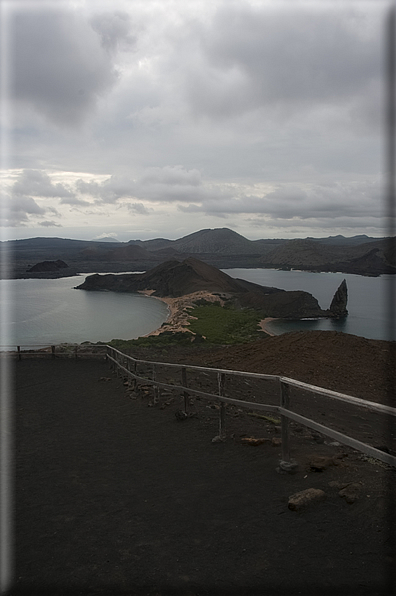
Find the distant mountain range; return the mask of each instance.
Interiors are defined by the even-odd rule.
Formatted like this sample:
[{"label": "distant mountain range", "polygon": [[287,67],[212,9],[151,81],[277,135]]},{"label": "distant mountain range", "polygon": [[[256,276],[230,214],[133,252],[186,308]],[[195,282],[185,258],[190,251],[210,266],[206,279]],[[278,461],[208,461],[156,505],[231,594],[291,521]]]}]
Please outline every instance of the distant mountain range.
[{"label": "distant mountain range", "polygon": [[43,277],[56,276],[56,273],[26,272],[39,262],[63,260],[68,264],[69,269],[62,269],[60,275],[93,272],[145,271],[171,259],[182,261],[191,256],[221,269],[241,267],[257,268],[300,269],[310,271],[336,271],[374,276],[396,272],[395,238],[373,238],[363,235],[348,238],[340,235],[325,238],[287,239],[270,239],[250,240],[228,228],[204,229],[175,240],[160,238],[149,240],[132,240],[124,243],[107,239],[88,241],[58,238],[33,238],[0,243],[0,250],[9,250],[12,268],[7,272],[3,272],[3,277]]}]

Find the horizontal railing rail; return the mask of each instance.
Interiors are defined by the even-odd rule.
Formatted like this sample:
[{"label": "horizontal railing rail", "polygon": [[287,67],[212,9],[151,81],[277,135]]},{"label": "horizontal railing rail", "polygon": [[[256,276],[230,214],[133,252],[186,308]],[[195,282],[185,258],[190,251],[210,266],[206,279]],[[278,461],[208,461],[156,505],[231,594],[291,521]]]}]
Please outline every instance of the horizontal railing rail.
[{"label": "horizontal railing rail", "polygon": [[107,350],[107,345],[103,344],[61,344],[55,345],[48,343],[33,343],[35,344],[13,345],[0,345],[0,356],[21,359],[25,357],[47,358],[72,358],[100,356],[105,357]]},{"label": "horizontal railing rail", "polygon": [[[185,414],[187,414],[187,395],[193,395],[220,403],[219,414],[219,435],[214,439],[225,440],[225,404],[232,404],[244,409],[261,410],[279,413],[281,420],[282,446],[282,458],[280,466],[287,470],[291,465],[290,450],[289,419],[298,423],[391,466],[396,467],[396,457],[392,455],[304,416],[290,409],[290,388],[294,387],[346,403],[359,408],[396,417],[396,408],[358,398],[302,382],[279,375],[273,375],[172,363],[148,361],[134,358],[110,346],[107,346],[107,359],[136,382],[141,381],[154,387],[155,391],[155,401],[158,402],[160,388],[175,390],[184,393]],[[238,376],[246,378],[276,381],[280,389],[280,401],[279,405],[261,403],[230,398],[223,396],[226,376]],[[218,382],[218,393],[201,391],[188,386],[187,381],[187,371],[193,371],[205,373],[216,373]],[[172,368],[182,370],[182,383],[172,384],[156,380],[157,372],[161,367]],[[152,378],[137,374],[137,365],[143,365],[150,367],[152,374]]]},{"label": "horizontal railing rail", "polygon": [[[254,404],[255,409],[259,409],[269,411],[279,411],[279,406],[248,402],[226,397],[211,393],[198,390],[182,385],[178,385],[160,382],[149,378],[140,376],[124,367],[115,359],[108,355],[108,359],[118,366],[123,371],[128,374],[133,376],[134,379],[146,382],[154,386],[174,390],[186,391],[190,394],[205,398],[211,400],[215,400],[243,407],[246,407]],[[146,363],[146,361],[137,360],[137,362]],[[175,365],[180,369],[183,365]],[[192,367],[185,367],[189,369]]]}]

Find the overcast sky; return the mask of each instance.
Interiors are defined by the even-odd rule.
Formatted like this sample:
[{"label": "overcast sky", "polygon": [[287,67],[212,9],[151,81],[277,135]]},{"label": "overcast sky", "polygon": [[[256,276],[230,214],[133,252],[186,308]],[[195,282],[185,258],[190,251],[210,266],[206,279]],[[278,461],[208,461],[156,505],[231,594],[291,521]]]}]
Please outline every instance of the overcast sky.
[{"label": "overcast sky", "polygon": [[385,33],[389,3],[349,1],[282,2],[278,0],[77,0],[50,2],[2,0],[2,93],[8,100],[1,112],[3,151],[3,239],[49,236],[89,239],[111,236],[122,241],[160,237],[175,239],[203,228],[229,227],[250,239],[364,234],[386,236],[385,207]]}]

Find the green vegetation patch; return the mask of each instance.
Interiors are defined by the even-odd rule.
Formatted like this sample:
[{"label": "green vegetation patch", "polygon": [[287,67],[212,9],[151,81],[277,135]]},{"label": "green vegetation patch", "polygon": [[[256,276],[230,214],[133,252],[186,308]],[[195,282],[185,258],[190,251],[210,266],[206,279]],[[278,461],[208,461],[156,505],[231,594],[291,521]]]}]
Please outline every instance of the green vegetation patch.
[{"label": "green vegetation patch", "polygon": [[213,303],[208,302],[199,304],[188,313],[196,319],[190,320],[189,329],[194,333],[204,336],[209,343],[218,344],[231,344],[248,342],[263,336],[258,326],[262,317],[261,313],[251,309],[239,310],[230,305],[223,307],[217,302]]},{"label": "green vegetation patch", "polygon": [[157,336],[140,337],[140,338],[130,340],[114,339],[107,344],[121,351],[135,347],[151,347],[160,348],[175,345],[189,345],[193,342],[198,341],[203,338],[195,337],[189,333],[179,332],[175,333],[170,331],[166,331]]},{"label": "green vegetation patch", "polygon": [[[164,348],[171,346],[206,344],[215,344],[222,345],[244,343],[266,337],[257,325],[265,315],[252,309],[237,309],[231,301],[227,301],[223,307],[220,302],[209,302],[201,299],[188,313],[195,318],[191,319],[188,328],[194,333],[165,331],[157,336],[151,336],[128,340],[114,339],[107,344],[123,351],[136,347],[151,348]],[[98,346],[105,342],[97,342]],[[167,323],[162,326],[166,327]]]}]

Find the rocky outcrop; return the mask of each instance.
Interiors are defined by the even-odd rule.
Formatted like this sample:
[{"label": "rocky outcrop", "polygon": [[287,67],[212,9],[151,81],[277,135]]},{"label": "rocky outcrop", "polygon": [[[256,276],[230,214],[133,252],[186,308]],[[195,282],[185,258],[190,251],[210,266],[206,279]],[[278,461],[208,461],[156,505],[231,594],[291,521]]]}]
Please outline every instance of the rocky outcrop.
[{"label": "rocky outcrop", "polygon": [[341,318],[348,315],[348,311],[346,307],[347,306],[348,296],[346,280],[344,279],[337,290],[334,296],[329,309],[333,316],[337,318]]},{"label": "rocky outcrop", "polygon": [[142,274],[104,275],[95,274],[87,277],[84,283],[76,288],[91,291],[97,291],[136,292],[149,289],[154,291],[152,295],[159,297],[171,297],[176,298],[196,292],[203,291],[220,294],[229,298],[233,298],[240,307],[254,308],[262,313],[264,317],[287,318],[299,319],[309,317],[330,317],[335,316],[330,310],[323,311],[314,297],[306,291],[287,291],[276,288],[263,286],[243,280],[233,278],[216,268],[195,258],[190,257],[182,262],[174,260],[162,264]]}]

